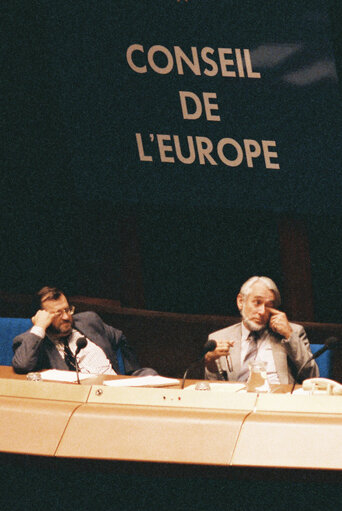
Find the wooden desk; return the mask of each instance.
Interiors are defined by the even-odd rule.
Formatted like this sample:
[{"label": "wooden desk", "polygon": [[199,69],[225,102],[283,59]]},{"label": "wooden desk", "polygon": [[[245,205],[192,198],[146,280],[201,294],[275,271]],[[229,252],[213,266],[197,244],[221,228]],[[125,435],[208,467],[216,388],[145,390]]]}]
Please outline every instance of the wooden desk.
[{"label": "wooden desk", "polygon": [[[125,376],[121,375],[120,376],[106,375],[97,375],[96,377],[92,377],[85,380],[81,380],[81,385],[102,385],[104,381],[109,380],[115,379],[130,378],[129,376]],[[26,380],[26,375],[16,373],[11,366],[0,366],[0,378]],[[271,393],[284,393],[289,392],[293,385],[283,385],[271,385]],[[197,382],[203,380],[186,379],[184,388],[186,388],[197,383]],[[181,378],[179,385],[173,385],[167,386],[164,388],[181,388]],[[225,385],[226,381],[221,384]],[[298,384],[296,388],[300,387]]]},{"label": "wooden desk", "polygon": [[[53,456],[144,461],[229,465],[243,421],[255,405],[257,394],[238,395],[204,391],[184,390],[177,388],[156,388],[112,387],[100,385],[81,385],[47,382],[37,382],[27,381],[25,375],[16,376],[11,368],[1,368],[0,377],[5,375],[10,378],[0,380],[0,423],[0,450],[8,452],[23,452],[33,454],[48,454]],[[50,441],[47,446],[41,440],[45,421]],[[202,441],[210,430],[213,438],[210,443]]]},{"label": "wooden desk", "polygon": [[[49,382],[26,382],[26,375],[15,375],[12,368],[0,367],[0,451],[77,458],[201,464],[219,466],[240,466],[342,469],[342,396],[272,394],[234,393],[222,391],[198,391],[174,387],[168,388],[113,387],[85,383],[81,385]],[[290,386],[272,389],[284,391],[289,390]],[[203,441],[209,433],[211,441]],[[194,383],[188,379],[187,384]]]},{"label": "wooden desk", "polygon": [[0,366],[0,378],[15,379],[22,380],[26,380],[26,375],[24,375],[16,374],[14,370],[11,366]]},{"label": "wooden desk", "polygon": [[219,509],[246,509],[246,502],[251,502],[254,510],[295,508],[298,499],[306,505],[302,509],[329,508],[331,496],[335,499],[330,508],[337,510],[342,497],[341,470],[342,466],[341,438],[342,398],[327,396],[292,396],[284,394],[230,394],[176,389],[118,388],[96,385],[80,385],[45,382],[28,382],[25,375],[15,375],[11,368],[0,367],[0,479],[8,483],[2,486],[0,501],[3,509],[24,509],[28,502],[38,509],[97,509],[111,505],[124,509],[149,510],[156,506],[160,509],[206,509],[210,506]]}]

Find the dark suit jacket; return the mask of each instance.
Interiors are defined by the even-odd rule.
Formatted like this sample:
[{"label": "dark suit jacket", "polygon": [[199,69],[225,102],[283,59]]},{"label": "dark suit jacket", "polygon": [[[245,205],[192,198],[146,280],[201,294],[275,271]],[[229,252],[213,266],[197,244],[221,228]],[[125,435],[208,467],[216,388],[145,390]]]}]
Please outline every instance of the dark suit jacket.
[{"label": "dark suit jacket", "polygon": [[[83,335],[96,344],[103,350],[110,362],[115,372],[120,373],[116,352],[120,348],[125,368],[125,374],[145,375],[150,374],[157,374],[153,369],[147,368],[141,368],[132,348],[128,344],[126,338],[121,331],[103,322],[101,318],[94,312],[84,312],[75,315],[73,318],[73,327],[82,333]],[[24,374],[33,371],[38,371],[51,368],[64,370],[68,370],[68,367],[53,343],[46,337],[42,339],[29,331],[19,335],[13,340],[13,345],[14,355],[12,361],[13,368],[18,373]]]}]

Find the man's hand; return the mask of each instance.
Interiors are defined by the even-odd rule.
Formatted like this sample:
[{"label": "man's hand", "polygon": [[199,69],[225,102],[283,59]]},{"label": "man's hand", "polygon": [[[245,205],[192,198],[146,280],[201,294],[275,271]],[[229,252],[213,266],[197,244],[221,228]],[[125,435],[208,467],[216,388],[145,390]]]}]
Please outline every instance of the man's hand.
[{"label": "man's hand", "polygon": [[230,348],[234,345],[234,341],[222,340],[218,341],[216,341],[217,346],[216,346],[215,350],[208,352],[205,356],[205,360],[206,364],[208,364],[221,357],[222,356],[228,356]]},{"label": "man's hand", "polygon": [[268,307],[270,314],[269,324],[271,329],[275,332],[288,339],[292,333],[292,329],[288,321],[287,317],[285,313],[274,308]]},{"label": "man's hand", "polygon": [[33,324],[40,327],[45,330],[50,326],[56,314],[52,313],[51,313],[46,310],[41,309],[37,311],[37,312],[31,319]]}]

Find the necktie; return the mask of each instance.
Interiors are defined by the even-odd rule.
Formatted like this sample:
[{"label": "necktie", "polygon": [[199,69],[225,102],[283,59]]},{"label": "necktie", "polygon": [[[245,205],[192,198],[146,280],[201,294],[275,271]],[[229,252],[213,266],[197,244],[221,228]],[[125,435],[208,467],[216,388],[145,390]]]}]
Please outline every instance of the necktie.
[{"label": "necktie", "polygon": [[244,382],[247,381],[249,373],[249,363],[256,359],[257,351],[257,343],[259,336],[258,332],[250,332],[249,336],[248,336],[247,340],[249,344],[248,349],[241,366],[240,372],[238,376],[238,381]]},{"label": "necktie", "polygon": [[75,357],[70,349],[69,344],[69,338],[67,337],[64,341],[64,351],[65,361],[69,369],[70,370],[74,371],[76,370]]}]

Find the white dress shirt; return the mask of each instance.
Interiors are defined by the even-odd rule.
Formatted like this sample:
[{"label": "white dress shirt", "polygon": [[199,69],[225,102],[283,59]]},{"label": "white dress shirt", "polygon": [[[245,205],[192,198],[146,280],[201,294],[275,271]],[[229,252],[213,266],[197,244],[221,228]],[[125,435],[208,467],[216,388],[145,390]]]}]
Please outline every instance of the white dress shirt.
[{"label": "white dress shirt", "polygon": [[[279,384],[279,378],[276,369],[274,361],[271,343],[267,336],[267,331],[262,331],[257,342],[257,354],[255,360],[258,361],[262,361],[266,363],[266,368],[268,380],[270,384]],[[250,332],[242,322],[241,352],[241,366],[247,352],[249,346],[249,342],[247,339],[250,333]]]},{"label": "white dress shirt", "polygon": [[[110,362],[101,348],[87,338],[87,345],[81,350],[77,356],[78,363],[80,372],[90,374],[117,374],[112,367]],[[72,332],[69,338],[69,347],[73,354],[75,354],[77,346],[77,340],[81,337],[85,337],[78,331],[72,328]],[[59,341],[59,340],[50,339],[55,345],[60,355],[63,359],[65,358],[64,351],[64,343],[63,339]],[[31,333],[43,338],[47,335],[44,329],[34,325],[31,329]]]}]

